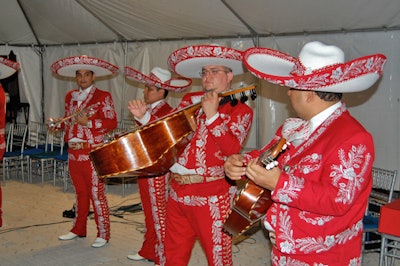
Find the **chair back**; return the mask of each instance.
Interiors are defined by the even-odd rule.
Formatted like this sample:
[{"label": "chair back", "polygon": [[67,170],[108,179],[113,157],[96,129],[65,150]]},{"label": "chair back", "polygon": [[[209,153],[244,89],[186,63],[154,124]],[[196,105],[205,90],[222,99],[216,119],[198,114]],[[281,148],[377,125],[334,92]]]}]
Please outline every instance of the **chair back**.
[{"label": "chair back", "polygon": [[60,153],[62,153],[64,149],[64,139],[65,131],[61,130],[56,131],[52,131],[48,130],[47,137],[47,145],[50,150],[47,150],[51,152],[60,151]]},{"label": "chair back", "polygon": [[393,199],[394,190],[396,182],[397,174],[397,170],[389,170],[373,167],[372,174],[373,180],[373,184],[371,192],[369,199],[369,204],[367,212],[371,214],[375,214],[375,216],[379,216],[380,207],[385,204],[390,203]]},{"label": "chair back", "polygon": [[27,146],[31,148],[42,148],[44,149],[46,143],[47,131],[46,125],[43,123],[32,121],[30,121],[29,124],[27,138]]},{"label": "chair back", "polygon": [[12,144],[11,141],[11,137],[13,133],[13,128],[14,124],[12,123],[6,123],[5,132],[5,141],[6,143],[5,152],[9,152],[11,149]]},{"label": "chair back", "polygon": [[8,152],[19,151],[22,153],[25,147],[27,132],[28,126],[27,124],[17,123],[13,123],[12,126],[12,132],[10,136],[8,151]]}]

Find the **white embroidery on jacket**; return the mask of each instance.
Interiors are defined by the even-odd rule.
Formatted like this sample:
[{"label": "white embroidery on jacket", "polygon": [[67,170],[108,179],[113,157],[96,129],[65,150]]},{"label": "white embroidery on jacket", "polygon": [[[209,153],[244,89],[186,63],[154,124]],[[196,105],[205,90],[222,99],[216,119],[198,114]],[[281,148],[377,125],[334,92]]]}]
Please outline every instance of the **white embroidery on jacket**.
[{"label": "white embroidery on jacket", "polygon": [[[365,154],[366,150],[366,145],[361,145],[355,146],[354,144],[346,154],[342,148],[338,152],[338,156],[341,163],[340,165],[332,165],[332,172],[329,174],[332,179],[332,184],[338,188],[338,194],[334,201],[338,202],[342,202],[344,204],[350,204],[354,199],[356,193],[361,189],[361,185],[364,181],[363,177],[367,168],[370,164],[371,156],[369,153]],[[358,169],[361,168],[358,175],[356,173],[356,169]]]}]

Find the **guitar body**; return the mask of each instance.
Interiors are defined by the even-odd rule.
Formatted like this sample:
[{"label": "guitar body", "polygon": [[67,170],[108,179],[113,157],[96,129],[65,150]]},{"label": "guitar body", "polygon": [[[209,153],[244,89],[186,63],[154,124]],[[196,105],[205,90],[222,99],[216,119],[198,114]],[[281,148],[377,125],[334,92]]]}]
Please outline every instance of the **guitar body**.
[{"label": "guitar body", "polygon": [[[156,121],[135,131],[127,133],[91,151],[90,156],[94,166],[100,178],[122,177],[129,176],[159,176],[167,172],[188,143],[192,134],[196,128],[195,113],[200,107],[197,105],[182,110],[171,115],[164,119]],[[151,149],[146,148],[151,146]]]},{"label": "guitar body", "polygon": [[[270,191],[264,188],[259,186],[252,181],[248,179],[247,180],[244,186],[239,192],[233,203],[233,205],[224,222],[223,229],[232,235],[237,236],[242,234],[246,231],[254,224],[264,217],[272,203]],[[277,141],[266,151],[258,158],[258,164],[266,168],[269,163],[273,162],[276,157],[280,154],[286,143],[286,139],[282,138]]]},{"label": "guitar body", "polygon": [[254,224],[264,217],[268,209],[272,204],[270,191],[259,186],[250,180],[247,180],[244,188],[240,192],[236,198],[234,204],[229,213],[225,221],[224,225],[224,229],[228,232],[233,235],[241,235]]}]

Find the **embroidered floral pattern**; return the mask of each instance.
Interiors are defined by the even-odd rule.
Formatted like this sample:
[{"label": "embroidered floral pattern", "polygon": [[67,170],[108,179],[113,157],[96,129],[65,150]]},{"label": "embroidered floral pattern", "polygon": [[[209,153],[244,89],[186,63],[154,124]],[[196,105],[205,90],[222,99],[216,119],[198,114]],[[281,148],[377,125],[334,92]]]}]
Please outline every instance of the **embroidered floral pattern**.
[{"label": "embroidered floral pattern", "polygon": [[312,217],[307,217],[307,215],[311,213],[304,211],[303,211],[299,213],[299,218],[307,223],[314,225],[321,226],[326,225],[324,224],[330,221],[335,217],[332,216],[324,216],[310,218]]},{"label": "embroidered floral pattern", "polygon": [[[368,152],[366,155],[366,147],[363,145],[354,146],[354,144],[347,153],[342,149],[338,150],[338,155],[341,165],[332,165],[332,171],[329,176],[332,177],[332,184],[338,187],[339,191],[335,202],[341,202],[345,204],[350,204],[354,199],[356,193],[361,189],[361,185],[364,181],[363,177],[365,173],[366,167],[370,164],[371,156]],[[358,174],[356,173],[356,169],[361,173]],[[357,169],[362,168],[359,170]]]}]

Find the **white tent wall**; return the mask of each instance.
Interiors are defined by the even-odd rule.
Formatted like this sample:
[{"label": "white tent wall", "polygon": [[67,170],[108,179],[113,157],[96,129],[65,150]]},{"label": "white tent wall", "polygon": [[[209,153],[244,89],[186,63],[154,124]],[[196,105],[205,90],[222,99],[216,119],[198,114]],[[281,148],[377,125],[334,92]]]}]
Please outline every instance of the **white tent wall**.
[{"label": "white tent wall", "polygon": [[[374,136],[376,157],[374,164],[379,167],[390,169],[397,169],[400,158],[399,129],[399,107],[400,91],[397,87],[400,82],[399,78],[400,68],[399,52],[400,42],[400,31],[378,31],[370,32],[304,35],[258,38],[259,46],[278,49],[296,57],[305,42],[319,40],[329,44],[337,45],[343,49],[348,60],[368,54],[383,53],[388,57],[383,76],[376,85],[364,92],[344,95],[343,99],[350,111],[365,127]],[[216,43],[229,46],[242,50],[254,46],[252,39],[239,37],[233,39],[174,41],[113,43],[85,45],[54,46],[44,47],[43,60],[44,106],[45,118],[54,117],[61,117],[63,113],[64,96],[67,91],[76,87],[76,81],[55,76],[50,70],[50,65],[58,59],[68,56],[86,54],[104,59],[120,67],[120,72],[112,78],[96,80],[96,86],[112,93],[119,120],[129,119],[129,113],[126,109],[127,100],[142,97],[142,85],[124,78],[123,73],[124,66],[131,66],[145,73],[149,73],[153,66],[167,67],[167,58],[171,52],[181,47],[201,43]],[[264,81],[258,80],[248,73],[240,77],[235,78],[234,88],[240,86],[241,79],[247,84],[256,83],[257,87],[258,97],[255,103],[248,103],[255,109],[255,118],[250,136],[245,146],[246,150],[260,147],[269,142],[277,128],[286,117],[294,115],[286,95],[287,88],[274,85]],[[13,50],[22,66],[19,76],[21,93],[31,105],[30,119],[36,121],[41,120],[41,85],[40,58],[33,47],[16,47],[0,46],[0,52],[6,53]],[[168,98],[172,106],[177,106],[181,97],[182,93],[171,93]],[[190,91],[200,90],[200,80],[195,80]]]},{"label": "white tent wall", "polygon": [[[40,56],[33,47],[20,47],[4,46],[0,46],[0,55],[8,55],[12,50],[16,55],[16,59],[20,64],[20,69],[18,73],[19,88],[20,98],[21,102],[30,102],[30,113],[34,115],[30,117],[35,121],[40,121],[40,115],[42,111],[41,102],[42,97],[41,93],[42,89],[41,73],[42,73],[40,66]],[[22,120],[22,114],[19,114],[18,120]]]}]

